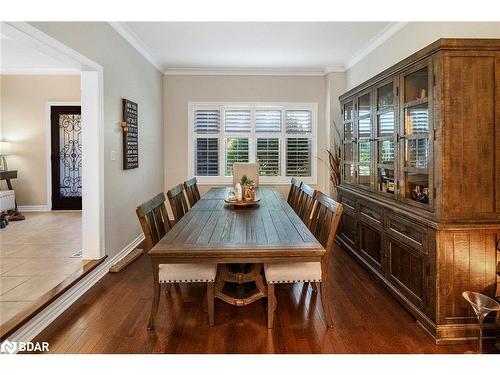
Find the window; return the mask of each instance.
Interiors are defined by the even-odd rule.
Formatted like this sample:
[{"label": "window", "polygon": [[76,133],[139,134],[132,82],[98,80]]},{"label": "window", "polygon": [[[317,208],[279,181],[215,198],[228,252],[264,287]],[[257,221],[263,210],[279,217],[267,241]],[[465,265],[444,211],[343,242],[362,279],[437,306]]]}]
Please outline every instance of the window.
[{"label": "window", "polygon": [[232,170],[234,162],[259,162],[260,183],[289,183],[290,177],[296,176],[308,183],[316,183],[316,142],[315,137],[317,104],[238,103],[189,103],[190,135],[189,139],[190,145],[189,176],[197,176],[199,183],[232,183]]},{"label": "window", "polygon": [[226,167],[225,172],[226,176],[232,176],[232,167],[234,163],[245,162],[249,162],[249,138],[226,138]]},{"label": "window", "polygon": [[257,138],[256,160],[259,165],[260,170],[259,172],[260,176],[280,176],[280,138]]}]

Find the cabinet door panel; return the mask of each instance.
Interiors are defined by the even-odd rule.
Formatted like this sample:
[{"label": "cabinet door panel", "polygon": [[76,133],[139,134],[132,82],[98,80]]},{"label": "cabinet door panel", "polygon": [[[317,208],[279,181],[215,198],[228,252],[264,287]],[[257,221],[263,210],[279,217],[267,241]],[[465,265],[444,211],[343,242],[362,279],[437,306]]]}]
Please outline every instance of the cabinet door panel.
[{"label": "cabinet door panel", "polygon": [[425,257],[413,249],[391,238],[388,243],[388,272],[389,276],[393,281],[397,288],[419,307],[423,307],[425,278],[426,276]]},{"label": "cabinet door panel", "polygon": [[344,211],[341,217],[339,234],[341,238],[354,249],[356,241],[356,220],[355,216],[353,216]]},{"label": "cabinet door panel", "polygon": [[373,266],[378,269],[382,269],[382,237],[381,232],[369,226],[362,222],[360,222],[360,245],[361,255]]},{"label": "cabinet door panel", "polygon": [[[441,215],[445,218],[462,219],[493,218],[500,213],[499,176],[494,174],[495,154],[499,155],[500,124],[498,115],[500,103],[498,89],[494,87],[500,83],[500,78],[495,84],[495,73],[500,77],[499,69],[500,53],[496,60],[494,56],[445,56],[444,61],[444,97],[449,99],[444,101],[444,115],[446,119],[443,137],[444,149],[446,153],[443,158],[443,184],[442,195],[444,199]],[[495,120],[495,105],[497,109],[497,117]]]}]

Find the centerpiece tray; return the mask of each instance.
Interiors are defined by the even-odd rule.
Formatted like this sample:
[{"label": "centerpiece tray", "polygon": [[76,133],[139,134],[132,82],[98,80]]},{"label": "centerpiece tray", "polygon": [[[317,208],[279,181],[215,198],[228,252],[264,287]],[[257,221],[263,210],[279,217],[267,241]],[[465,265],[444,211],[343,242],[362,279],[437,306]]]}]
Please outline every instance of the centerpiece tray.
[{"label": "centerpiece tray", "polygon": [[259,203],[260,202],[260,198],[255,198],[252,200],[240,200],[242,201],[234,200],[230,200],[226,198],[225,200],[224,198],[225,203],[235,207],[247,207],[255,205]]}]

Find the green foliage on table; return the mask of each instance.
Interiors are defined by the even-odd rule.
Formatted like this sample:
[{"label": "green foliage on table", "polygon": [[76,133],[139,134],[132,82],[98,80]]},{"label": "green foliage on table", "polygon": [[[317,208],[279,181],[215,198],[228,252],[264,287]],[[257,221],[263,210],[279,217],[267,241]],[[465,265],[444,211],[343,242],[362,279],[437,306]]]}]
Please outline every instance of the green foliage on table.
[{"label": "green foliage on table", "polygon": [[248,178],[246,174],[244,174],[241,178],[241,184],[245,186],[252,186],[254,183],[254,181]]}]

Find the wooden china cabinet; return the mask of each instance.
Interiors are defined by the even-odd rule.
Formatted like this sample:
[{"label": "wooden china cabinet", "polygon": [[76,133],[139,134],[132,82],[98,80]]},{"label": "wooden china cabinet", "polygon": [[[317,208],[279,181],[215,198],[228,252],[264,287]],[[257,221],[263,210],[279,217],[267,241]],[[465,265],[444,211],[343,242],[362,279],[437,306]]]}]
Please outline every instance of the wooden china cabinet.
[{"label": "wooden china cabinet", "polygon": [[[500,254],[500,39],[440,39],[418,52],[341,96],[343,133],[342,146],[342,182],[339,188],[339,197],[345,208],[337,239],[417,320],[438,344],[476,339],[476,319],[470,306],[461,295],[463,291],[472,290],[494,297],[499,282],[496,269]],[[486,329],[487,334],[493,334],[494,317],[490,317]]]}]

